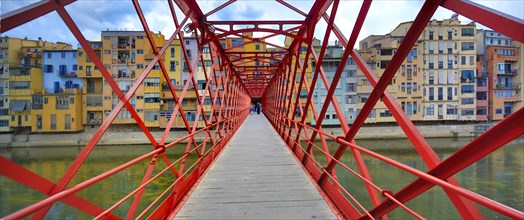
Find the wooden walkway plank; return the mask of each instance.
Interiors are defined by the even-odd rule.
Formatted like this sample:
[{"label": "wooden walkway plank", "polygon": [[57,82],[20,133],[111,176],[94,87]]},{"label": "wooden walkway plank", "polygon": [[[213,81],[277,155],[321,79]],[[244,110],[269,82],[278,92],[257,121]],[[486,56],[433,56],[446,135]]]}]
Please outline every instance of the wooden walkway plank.
[{"label": "wooden walkway plank", "polygon": [[229,144],[183,205],[174,219],[336,219],[335,215],[302,169],[268,121],[263,115],[250,115],[239,129]]}]

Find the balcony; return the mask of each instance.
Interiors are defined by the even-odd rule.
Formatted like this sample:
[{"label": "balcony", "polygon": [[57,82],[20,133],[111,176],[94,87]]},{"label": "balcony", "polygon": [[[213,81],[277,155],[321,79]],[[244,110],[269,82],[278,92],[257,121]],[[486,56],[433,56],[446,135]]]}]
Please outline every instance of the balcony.
[{"label": "balcony", "polygon": [[90,94],[101,94],[103,92],[102,89],[103,88],[86,88],[85,92],[83,93]]},{"label": "balcony", "polygon": [[32,105],[32,109],[43,109],[43,104],[41,103],[33,103]]},{"label": "balcony", "polygon": [[59,76],[65,78],[74,77],[78,77],[78,76],[77,72],[74,71],[70,72],[64,71],[60,71],[59,74]]},{"label": "balcony", "polygon": [[497,73],[497,75],[508,76],[512,76],[517,75],[517,70],[515,69],[506,69],[504,70],[499,70]]},{"label": "balcony", "polygon": [[[147,53],[145,55],[145,60],[150,60],[154,59],[155,56],[154,51],[147,51]],[[161,60],[165,60],[165,54],[162,54],[160,58]]]},{"label": "balcony", "polygon": [[488,106],[488,100],[476,100],[476,105],[479,106]]},{"label": "balcony", "polygon": [[42,52],[40,51],[28,51],[24,53],[23,52],[20,54],[19,55],[20,58],[30,58],[34,57],[37,58],[41,58],[42,56]]},{"label": "balcony", "polygon": [[497,84],[496,88],[498,89],[505,90],[519,90],[520,88],[520,83],[516,83],[516,84],[507,85],[501,84]]},{"label": "balcony", "polygon": [[63,88],[63,93],[66,94],[78,94],[78,89],[76,88],[65,88],[64,90]]},{"label": "balcony", "polygon": [[120,78],[129,78],[134,79],[135,77],[135,71],[133,71],[130,73],[129,73],[126,71],[119,70],[118,73],[117,77]]},{"label": "balcony", "polygon": [[86,105],[89,107],[101,107],[103,106],[102,103],[103,100],[101,95],[98,95],[94,96],[87,96],[86,99]]},{"label": "balcony", "polygon": [[505,102],[518,102],[522,101],[520,95],[515,93],[513,93],[512,96],[508,97],[506,97],[500,98]]}]

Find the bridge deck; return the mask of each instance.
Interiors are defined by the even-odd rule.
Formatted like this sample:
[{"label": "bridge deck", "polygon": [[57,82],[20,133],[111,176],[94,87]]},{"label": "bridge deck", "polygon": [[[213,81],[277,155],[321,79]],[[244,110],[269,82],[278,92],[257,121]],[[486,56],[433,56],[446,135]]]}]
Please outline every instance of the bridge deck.
[{"label": "bridge deck", "polygon": [[277,134],[263,115],[250,115],[237,132],[227,147],[203,178],[177,214],[175,219],[314,219],[336,219],[335,215],[296,161]]}]

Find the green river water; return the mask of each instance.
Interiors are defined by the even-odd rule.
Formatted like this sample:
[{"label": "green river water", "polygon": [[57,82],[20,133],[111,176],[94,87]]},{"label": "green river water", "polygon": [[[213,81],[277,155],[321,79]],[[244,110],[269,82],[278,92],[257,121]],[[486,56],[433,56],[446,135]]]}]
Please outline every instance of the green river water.
[{"label": "green river water", "polygon": [[[524,210],[524,139],[520,138],[500,149],[455,175],[455,177],[462,187],[522,211]],[[53,182],[58,182],[76,156],[81,151],[83,146],[75,147],[13,148],[0,149],[1,155],[44,177]],[[109,207],[139,185],[150,161],[147,159],[131,167],[76,194],[104,208]],[[79,183],[150,151],[153,147],[145,145],[132,145],[128,146],[97,146],[75,176],[69,186]],[[389,139],[385,140],[358,140],[357,144],[389,157],[420,170],[427,171],[427,167],[407,139]],[[428,219],[457,219],[461,217],[440,187],[434,187],[406,205]],[[41,193],[21,185],[3,176],[0,176],[0,218],[46,197]],[[369,156],[362,154],[373,180],[379,187],[396,192],[417,178],[416,177]],[[337,175],[342,185],[360,201],[369,210],[372,206],[362,181],[341,168],[336,167]],[[469,138],[454,139],[448,138],[427,139],[440,158],[445,159],[469,141]],[[142,210],[166,188],[173,180],[173,173],[167,172],[147,187],[138,210]],[[45,218],[50,219],[90,219],[91,217],[58,201]],[[181,156],[186,146],[181,144],[165,151],[172,162]],[[398,207],[388,215],[392,219],[408,219],[413,217]],[[352,154],[348,151],[341,160],[352,169],[357,170]],[[478,206],[487,219],[505,218],[479,205]],[[124,218],[131,202],[127,202],[112,212]],[[159,158],[154,174],[166,167],[164,162]],[[320,163],[325,165],[325,158],[316,151],[316,156]],[[334,143],[329,143],[332,152],[339,146]],[[195,160],[194,156],[189,158],[188,163],[192,164]]]}]

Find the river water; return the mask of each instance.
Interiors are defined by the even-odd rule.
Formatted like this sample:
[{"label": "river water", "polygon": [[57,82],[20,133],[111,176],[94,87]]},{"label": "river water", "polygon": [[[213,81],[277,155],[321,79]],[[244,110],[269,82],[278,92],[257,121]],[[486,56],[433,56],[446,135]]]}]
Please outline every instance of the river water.
[{"label": "river water", "polygon": [[[455,177],[462,187],[522,211],[524,210],[524,139],[521,138],[500,149],[455,175]],[[75,147],[15,148],[0,149],[1,155],[56,183],[66,171],[83,146]],[[104,208],[109,207],[139,185],[150,161],[147,159],[131,167],[76,194]],[[146,145],[133,145],[129,146],[97,146],[72,180],[70,186],[81,182],[150,151],[153,147]],[[406,204],[409,207],[428,219],[457,219],[461,217],[440,187],[434,187]],[[358,140],[357,144],[389,157],[420,170],[427,171],[427,167],[407,139],[391,139],[387,140]],[[0,176],[0,216],[4,216],[45,198],[41,193],[21,185],[3,176]],[[396,192],[417,178],[369,156],[362,154],[375,184],[382,188]],[[362,181],[341,168],[336,167],[337,175],[342,185],[369,210],[372,206]],[[146,188],[141,204],[138,210],[142,210],[166,188],[174,179],[172,172],[166,172]],[[440,158],[445,159],[471,139],[436,138],[428,140]],[[52,208],[46,219],[86,219],[91,217],[58,201]],[[181,157],[186,145],[182,144],[166,150],[168,157],[173,161]],[[398,208],[388,215],[391,219],[400,219],[413,218],[406,212]],[[341,160],[349,167],[358,171],[352,155],[349,151]],[[126,202],[112,213],[125,217],[131,202]],[[487,219],[500,218],[500,215],[478,205],[481,211]],[[165,167],[164,161],[159,159],[153,175]],[[316,157],[321,164],[325,165],[325,160],[317,150]],[[329,143],[332,153],[339,146],[334,143]],[[196,157],[192,156],[188,160],[188,164],[192,164]]]}]

